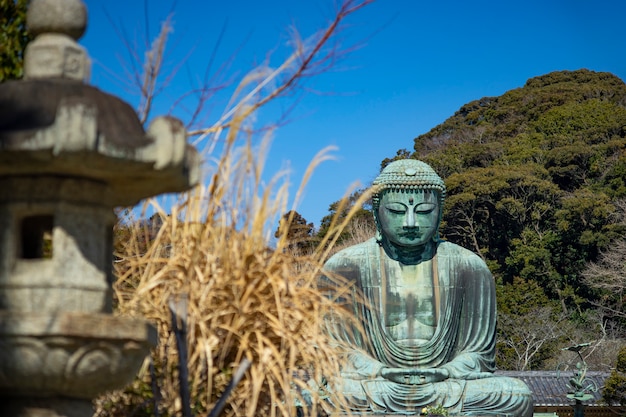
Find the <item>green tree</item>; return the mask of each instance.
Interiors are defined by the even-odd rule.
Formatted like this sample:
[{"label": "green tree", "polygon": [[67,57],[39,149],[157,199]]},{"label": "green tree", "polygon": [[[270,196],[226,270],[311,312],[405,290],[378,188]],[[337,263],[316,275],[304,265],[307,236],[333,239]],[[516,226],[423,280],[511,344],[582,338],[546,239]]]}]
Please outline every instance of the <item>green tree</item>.
[{"label": "green tree", "polygon": [[[347,198],[347,201],[340,200],[332,203],[329,207],[329,214],[322,218],[320,226],[316,235],[319,240],[323,239],[328,232],[333,221],[337,222],[343,220],[356,203],[363,195],[367,190],[363,188],[355,191]],[[371,199],[368,199],[366,203],[362,205],[352,217],[349,226],[344,229],[337,241],[338,244],[348,241],[354,234],[360,231],[374,231],[375,227]],[[369,237],[374,236],[372,233]]]},{"label": "green tree", "polygon": [[293,251],[299,254],[307,253],[314,248],[316,241],[314,237],[314,224],[308,222],[301,214],[296,211],[291,210],[283,215],[279,226],[275,232],[274,236],[279,239],[285,232],[288,243],[288,248]]},{"label": "green tree", "polygon": [[520,271],[512,268],[507,261],[510,256],[517,239],[524,239],[524,230],[530,229],[543,240],[551,227],[549,220],[551,214],[556,208],[561,192],[551,182],[544,169],[538,165],[526,164],[519,166],[496,166],[485,168],[473,168],[461,174],[454,174],[447,178],[448,197],[444,209],[444,219],[441,230],[444,237],[472,250],[489,262],[494,273],[501,274],[505,282],[511,283],[514,276],[520,276]]},{"label": "green tree", "polygon": [[23,69],[24,50],[31,37],[26,29],[26,11],[28,6],[29,0],[0,0],[0,82],[12,79],[18,79],[22,77]]},{"label": "green tree", "polygon": [[609,404],[614,405],[618,405],[622,407],[626,407],[626,346],[624,346],[618,354],[615,368],[612,372],[610,376],[605,382],[605,386],[602,393],[603,400]]}]

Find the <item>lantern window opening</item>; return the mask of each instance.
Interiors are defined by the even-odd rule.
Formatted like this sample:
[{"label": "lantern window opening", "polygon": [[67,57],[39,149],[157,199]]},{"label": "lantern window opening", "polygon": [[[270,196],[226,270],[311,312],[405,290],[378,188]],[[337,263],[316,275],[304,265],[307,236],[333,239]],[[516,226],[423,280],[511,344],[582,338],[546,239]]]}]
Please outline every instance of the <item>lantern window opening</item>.
[{"label": "lantern window opening", "polygon": [[54,217],[51,215],[35,215],[23,218],[20,225],[21,257],[23,259],[51,259],[53,256],[53,238]]}]

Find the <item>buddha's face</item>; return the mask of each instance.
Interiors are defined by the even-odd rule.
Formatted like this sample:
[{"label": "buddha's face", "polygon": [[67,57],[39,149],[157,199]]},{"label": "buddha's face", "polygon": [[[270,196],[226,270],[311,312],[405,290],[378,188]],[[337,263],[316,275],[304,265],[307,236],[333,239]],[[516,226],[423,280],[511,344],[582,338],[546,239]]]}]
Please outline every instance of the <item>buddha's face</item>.
[{"label": "buddha's face", "polygon": [[423,246],[431,240],[437,231],[439,220],[439,196],[436,191],[428,190],[419,190],[406,192],[394,191],[384,191],[381,197],[378,212],[378,219],[381,231],[388,241],[397,246],[410,247]]}]

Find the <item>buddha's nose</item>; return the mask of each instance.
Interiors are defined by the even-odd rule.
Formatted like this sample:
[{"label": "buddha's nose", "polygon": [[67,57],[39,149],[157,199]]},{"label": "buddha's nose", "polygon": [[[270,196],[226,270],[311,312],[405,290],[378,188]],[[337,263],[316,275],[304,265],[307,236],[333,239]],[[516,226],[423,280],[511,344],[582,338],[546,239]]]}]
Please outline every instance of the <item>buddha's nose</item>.
[{"label": "buddha's nose", "polygon": [[407,210],[405,218],[404,227],[407,228],[414,228],[418,226],[416,222],[415,215],[415,213],[411,210]]}]

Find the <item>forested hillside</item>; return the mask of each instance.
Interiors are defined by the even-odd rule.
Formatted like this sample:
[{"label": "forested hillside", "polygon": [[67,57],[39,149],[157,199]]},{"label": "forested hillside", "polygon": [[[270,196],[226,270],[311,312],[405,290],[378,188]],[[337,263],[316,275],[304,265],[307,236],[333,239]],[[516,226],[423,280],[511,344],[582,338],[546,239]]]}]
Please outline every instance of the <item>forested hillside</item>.
[{"label": "forested hillside", "polygon": [[487,97],[468,103],[442,124],[414,139],[414,151],[399,150],[396,157],[384,160],[382,166],[394,159],[408,157],[420,159],[430,164],[445,180],[448,190],[441,236],[479,254],[489,265],[499,284],[500,323],[501,341],[499,348],[500,366],[511,368],[535,368],[553,365],[559,343],[580,342],[582,338],[609,340],[623,335],[620,319],[624,317],[623,300],[625,283],[609,290],[601,281],[607,278],[597,274],[585,274],[591,262],[605,261],[624,236],[626,220],[623,203],[626,195],[626,84],[611,74],[580,70],[556,72],[530,79],[523,87],[509,91],[498,97]]}]

